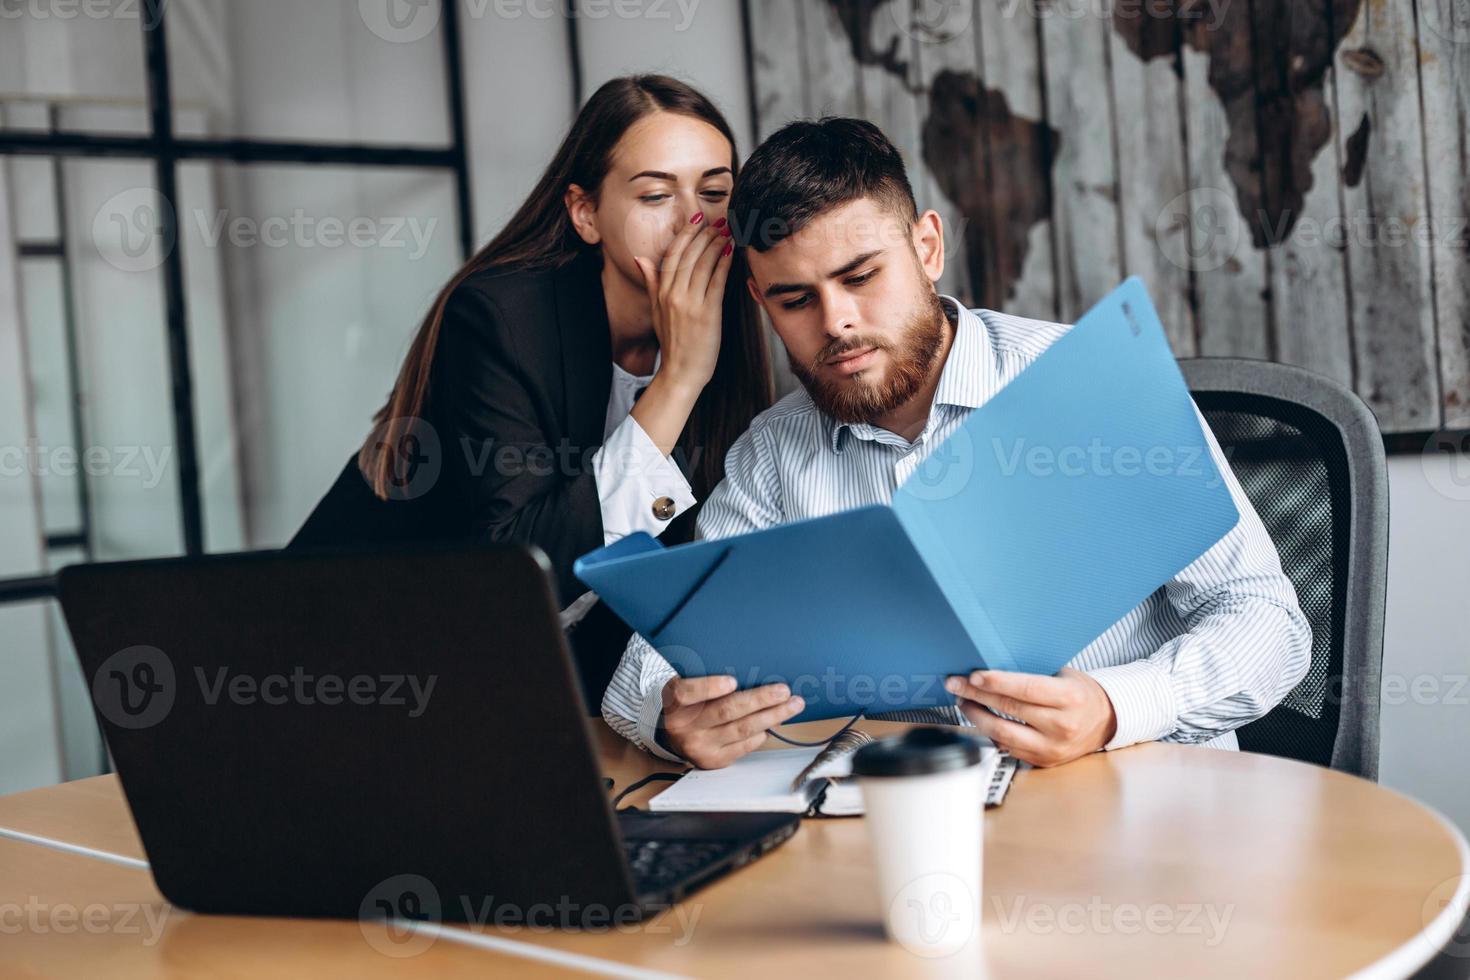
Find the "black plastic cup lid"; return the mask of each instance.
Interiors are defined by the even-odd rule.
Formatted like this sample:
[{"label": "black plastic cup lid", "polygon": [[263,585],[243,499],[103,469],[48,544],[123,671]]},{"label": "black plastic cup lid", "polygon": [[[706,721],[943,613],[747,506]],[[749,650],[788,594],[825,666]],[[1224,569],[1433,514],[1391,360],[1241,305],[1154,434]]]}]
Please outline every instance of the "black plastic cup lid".
[{"label": "black plastic cup lid", "polygon": [[924,775],[966,768],[978,764],[982,756],[982,743],[972,736],[941,728],[915,728],[902,736],[885,739],[866,745],[853,756],[852,773],[859,777],[890,777]]}]

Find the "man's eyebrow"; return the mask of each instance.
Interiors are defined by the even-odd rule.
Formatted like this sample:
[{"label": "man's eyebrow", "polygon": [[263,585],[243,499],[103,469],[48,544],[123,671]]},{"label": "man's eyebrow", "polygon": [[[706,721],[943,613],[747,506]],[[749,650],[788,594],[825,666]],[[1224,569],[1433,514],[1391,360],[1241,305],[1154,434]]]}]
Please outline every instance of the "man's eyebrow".
[{"label": "man's eyebrow", "polygon": [[[679,181],[677,176],[669,172],[650,170],[644,170],[630,177],[630,182],[641,178],[648,177],[675,182]],[[725,173],[731,173],[731,168],[727,166],[710,168],[701,175],[702,179]]]},{"label": "man's eyebrow", "polygon": [[[862,254],[854,258],[840,267],[828,273],[827,278],[839,278],[851,272],[882,253],[884,249],[877,249]],[[793,283],[774,283],[764,291],[763,295],[767,298],[793,293],[804,292],[809,288],[809,284]]]},{"label": "man's eyebrow", "polygon": [[847,274],[881,254],[882,249],[876,249],[858,256],[839,268],[828,273],[828,278],[838,278]]}]

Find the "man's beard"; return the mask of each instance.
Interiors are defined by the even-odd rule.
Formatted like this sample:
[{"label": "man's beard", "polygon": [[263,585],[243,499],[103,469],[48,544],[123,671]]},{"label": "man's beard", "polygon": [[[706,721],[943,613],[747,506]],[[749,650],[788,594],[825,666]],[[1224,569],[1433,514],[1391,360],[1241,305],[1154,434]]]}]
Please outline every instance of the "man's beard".
[{"label": "man's beard", "polygon": [[[833,340],[807,365],[791,364],[792,372],[804,386],[817,407],[840,423],[849,424],[872,422],[911,399],[928,380],[943,342],[947,318],[942,302],[933,290],[925,291],[926,300],[920,309],[912,313],[896,341],[860,336],[847,336]],[[825,376],[827,360],[848,352],[870,347],[885,351],[888,356],[887,369],[882,383],[870,384],[856,375],[836,378]]]}]

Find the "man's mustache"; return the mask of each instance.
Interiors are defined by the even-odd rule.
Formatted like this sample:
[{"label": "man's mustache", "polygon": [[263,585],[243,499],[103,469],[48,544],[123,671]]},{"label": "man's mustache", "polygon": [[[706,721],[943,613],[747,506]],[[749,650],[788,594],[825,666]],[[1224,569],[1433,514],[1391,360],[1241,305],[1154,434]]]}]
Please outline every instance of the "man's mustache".
[{"label": "man's mustache", "polygon": [[813,371],[825,366],[827,361],[851,352],[871,348],[877,350],[888,350],[890,346],[887,342],[878,339],[850,338],[843,338],[830,342],[813,360],[811,367]]}]

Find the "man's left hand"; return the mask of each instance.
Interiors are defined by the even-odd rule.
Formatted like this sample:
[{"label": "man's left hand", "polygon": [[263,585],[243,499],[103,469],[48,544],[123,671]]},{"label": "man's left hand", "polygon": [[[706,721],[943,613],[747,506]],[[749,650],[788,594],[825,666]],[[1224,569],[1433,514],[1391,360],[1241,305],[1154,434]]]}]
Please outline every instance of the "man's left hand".
[{"label": "man's left hand", "polygon": [[[959,708],[978,731],[1019,759],[1040,767],[1058,766],[1097,751],[1113,738],[1117,725],[1114,707],[1102,686],[1087,673],[1065,667],[1054,677],[1006,671],[975,671],[968,676],[948,677],[945,688],[959,698]],[[1022,721],[1024,725],[993,714],[992,710]]]}]

